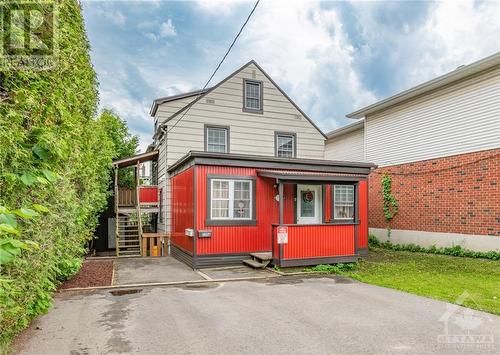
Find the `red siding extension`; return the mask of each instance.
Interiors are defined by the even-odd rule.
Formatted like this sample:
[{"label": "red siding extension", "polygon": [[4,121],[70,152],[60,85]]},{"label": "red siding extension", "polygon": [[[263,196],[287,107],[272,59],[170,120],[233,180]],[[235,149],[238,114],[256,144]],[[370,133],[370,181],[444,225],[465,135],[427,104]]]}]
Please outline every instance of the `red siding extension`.
[{"label": "red siding extension", "polygon": [[359,217],[360,223],[358,227],[358,248],[368,248],[368,190],[367,186],[368,184],[366,180],[359,183]]},{"label": "red siding extension", "polygon": [[241,168],[217,166],[197,166],[197,229],[200,230],[208,229],[212,230],[212,238],[199,238],[197,242],[197,255],[229,253],[244,253],[264,251],[268,251],[272,250],[271,225],[278,222],[278,202],[273,198],[277,193],[273,180],[260,178],[256,180],[256,214],[257,226],[205,226],[205,220],[206,216],[207,174],[238,176],[246,177],[251,176],[257,176],[256,169],[250,168]]},{"label": "red siding extension", "polygon": [[[196,165],[172,177],[172,244],[192,254],[196,250],[196,255],[243,254],[275,250],[275,259],[279,259],[279,250],[272,226],[279,224],[279,202],[274,198],[278,193],[275,179],[257,177],[257,169],[250,168]],[[359,186],[359,225],[337,225],[333,224],[313,225],[293,225],[295,221],[295,184],[284,184],[284,218],[283,223],[288,225],[288,244],[283,245],[283,260],[336,257],[355,255],[355,228],[358,233],[358,248],[367,248],[368,226],[367,181],[360,181]],[[256,225],[225,226],[206,226],[207,208],[207,178],[210,175],[237,177],[256,177],[256,211]],[[193,228],[197,231],[212,230],[212,235],[208,238],[193,238],[185,236],[185,228]],[[331,185],[325,188],[325,203],[324,208],[325,220],[331,220]],[[192,248],[196,240],[196,249]]]},{"label": "red siding extension", "polygon": [[171,197],[172,205],[171,214],[172,224],[171,240],[172,244],[192,254],[193,252],[193,238],[185,236],[185,228],[194,228],[194,167],[192,167],[171,178],[172,199]]},{"label": "red siding extension", "polygon": [[340,225],[302,226],[288,226],[288,243],[283,245],[283,259],[299,259],[325,257],[348,256],[355,254],[354,235],[354,225]]},{"label": "red siding extension", "polygon": [[158,188],[155,186],[141,186],[139,190],[139,195],[141,204],[142,203],[157,203],[158,201]]}]

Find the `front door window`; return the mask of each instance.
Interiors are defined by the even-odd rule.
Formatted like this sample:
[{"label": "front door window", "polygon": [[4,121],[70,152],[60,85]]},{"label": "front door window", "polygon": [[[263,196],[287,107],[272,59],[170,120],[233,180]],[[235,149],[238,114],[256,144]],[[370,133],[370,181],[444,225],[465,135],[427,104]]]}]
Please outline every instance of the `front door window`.
[{"label": "front door window", "polygon": [[322,217],[322,208],[321,185],[297,185],[297,224],[317,224],[321,223]]}]

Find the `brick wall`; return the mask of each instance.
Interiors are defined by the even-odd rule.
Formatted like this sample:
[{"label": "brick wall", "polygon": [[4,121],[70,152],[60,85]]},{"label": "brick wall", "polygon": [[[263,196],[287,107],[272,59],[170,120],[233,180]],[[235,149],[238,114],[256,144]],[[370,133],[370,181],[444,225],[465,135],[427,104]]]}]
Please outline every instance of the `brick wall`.
[{"label": "brick wall", "polygon": [[395,229],[485,235],[500,235],[500,149],[490,150],[453,156],[404,164],[376,169],[369,177],[369,226],[375,228],[387,228],[387,223],[383,214],[381,179],[383,173],[388,172],[392,178],[392,190],[393,194],[399,202],[399,212],[391,223],[391,228]]}]

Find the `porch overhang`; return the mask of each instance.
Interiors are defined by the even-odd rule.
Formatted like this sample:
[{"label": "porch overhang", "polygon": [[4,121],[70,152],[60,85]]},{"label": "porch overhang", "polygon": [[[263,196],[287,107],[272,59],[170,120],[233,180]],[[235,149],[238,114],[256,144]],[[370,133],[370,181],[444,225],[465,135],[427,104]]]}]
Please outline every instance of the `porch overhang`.
[{"label": "porch overhang", "polygon": [[139,154],[121,159],[119,160],[113,161],[112,165],[116,168],[122,168],[137,165],[138,163],[142,163],[147,161],[151,161],[156,159],[159,153],[159,151],[158,150],[154,150],[149,152]]},{"label": "porch overhang", "polygon": [[257,169],[257,175],[261,177],[272,178],[276,179],[279,182],[287,183],[288,182],[312,182],[323,183],[343,181],[358,181],[365,180],[368,176],[365,174],[345,174],[339,173],[317,172],[303,171],[281,170]]}]

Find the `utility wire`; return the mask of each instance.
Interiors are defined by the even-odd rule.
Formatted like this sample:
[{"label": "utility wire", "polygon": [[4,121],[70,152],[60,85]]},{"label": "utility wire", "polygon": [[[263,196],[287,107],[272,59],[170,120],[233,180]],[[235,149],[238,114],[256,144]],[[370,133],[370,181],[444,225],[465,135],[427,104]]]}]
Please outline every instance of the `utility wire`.
[{"label": "utility wire", "polygon": [[169,133],[173,129],[175,128],[177,124],[181,121],[188,112],[193,105],[199,98],[200,96],[204,94],[204,91],[215,75],[221,66],[232,49],[237,40],[253,14],[261,0],[257,0],[254,6],[234,39],[223,57],[210,77],[194,100],[189,104],[187,108],[183,113],[181,117],[175,122],[173,126],[168,129],[165,133]]}]

